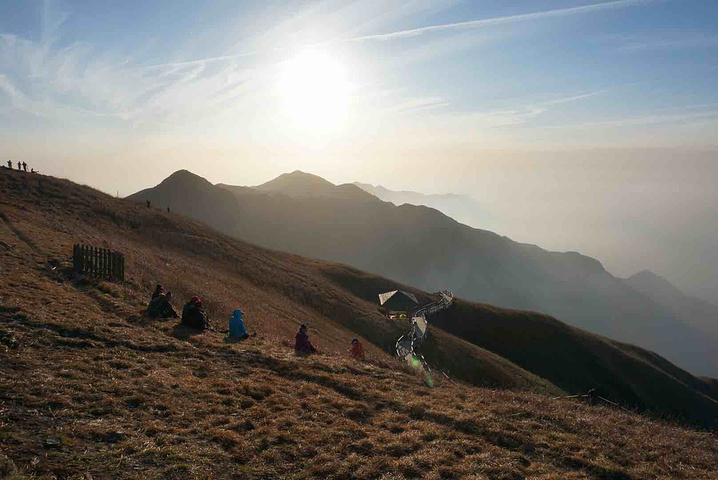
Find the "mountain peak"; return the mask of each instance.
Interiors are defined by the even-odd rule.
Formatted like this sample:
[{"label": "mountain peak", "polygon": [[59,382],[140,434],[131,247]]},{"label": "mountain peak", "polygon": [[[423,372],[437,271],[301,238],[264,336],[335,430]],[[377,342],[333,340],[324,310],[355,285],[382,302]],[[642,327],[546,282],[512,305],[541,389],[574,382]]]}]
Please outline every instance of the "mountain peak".
[{"label": "mountain peak", "polygon": [[626,279],[627,282],[636,289],[653,297],[672,296],[682,295],[682,292],[668,280],[649,270],[643,270],[633,275]]},{"label": "mountain peak", "polygon": [[326,197],[352,199],[375,199],[372,195],[351,184],[336,185],[319,176],[298,170],[296,170],[290,173],[286,173],[279,176],[274,179],[253,188],[258,191],[275,194],[282,194],[291,197]]},{"label": "mountain peak", "polygon": [[[299,170],[296,170],[290,173],[284,173],[274,179],[255,187],[257,190],[285,193],[292,195],[291,191],[310,191],[331,188],[336,185],[316,175],[304,172]],[[290,193],[285,191],[290,189]]]},{"label": "mountain peak", "polygon": [[664,278],[658,275],[654,272],[650,270],[646,269],[635,274],[628,278],[639,278],[646,279],[659,280],[667,282]]},{"label": "mountain peak", "polygon": [[185,185],[202,186],[213,185],[206,179],[185,169],[181,169],[173,173],[161,182],[160,185]]}]

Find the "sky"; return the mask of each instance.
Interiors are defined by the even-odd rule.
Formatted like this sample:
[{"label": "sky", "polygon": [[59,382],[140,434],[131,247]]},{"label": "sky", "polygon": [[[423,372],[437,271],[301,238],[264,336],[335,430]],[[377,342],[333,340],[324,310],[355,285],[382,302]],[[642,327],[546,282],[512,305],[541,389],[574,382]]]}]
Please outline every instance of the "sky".
[{"label": "sky", "polygon": [[712,185],[718,177],[718,2],[711,0],[593,0],[229,1],[122,1],[0,0],[0,152],[9,160],[24,160],[40,172],[65,177],[122,197],[154,184],[183,167],[216,182],[253,186],[297,168],[339,183],[357,181],[428,193],[467,193],[494,215],[490,230],[554,250],[577,250],[600,259],[610,272],[623,277],[648,267],[690,293],[718,300],[718,253],[714,247],[717,199]]}]

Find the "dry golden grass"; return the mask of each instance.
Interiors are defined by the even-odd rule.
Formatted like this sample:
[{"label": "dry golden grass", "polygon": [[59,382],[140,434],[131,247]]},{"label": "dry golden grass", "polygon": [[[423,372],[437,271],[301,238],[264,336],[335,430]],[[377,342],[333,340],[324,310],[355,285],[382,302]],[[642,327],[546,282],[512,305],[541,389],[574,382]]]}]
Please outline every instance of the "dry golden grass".
[{"label": "dry golden grass", "polygon": [[[405,478],[546,479],[585,478],[614,479],[716,478],[717,437],[615,410],[568,400],[553,400],[546,394],[474,387],[437,377],[435,389],[391,359],[382,349],[366,341],[370,362],[355,363],[344,356],[354,319],[335,320],[353,306],[371,322],[375,307],[311,276],[312,268],[327,268],[327,264],[232,243],[220,236],[202,236],[199,227],[189,221],[179,232],[170,218],[121,202],[109,209],[103,196],[88,208],[107,212],[89,219],[49,193],[45,205],[3,200],[0,230],[0,475],[9,478],[181,478],[286,478],[401,479]],[[204,296],[219,329],[226,328],[226,318],[234,305],[244,308],[250,330],[259,330],[258,337],[241,343],[227,342],[222,331],[193,335],[172,321],[151,320],[138,315],[158,278],[182,298],[196,292]],[[123,285],[79,277],[69,270],[68,249],[76,240],[122,250],[128,256],[127,281]],[[324,354],[300,359],[285,344],[301,321],[307,321]],[[524,380],[531,391],[552,392],[550,383],[526,373]],[[502,359],[496,378],[518,368]],[[220,257],[235,248],[238,265]],[[323,299],[304,298],[318,290],[304,287],[316,284]],[[79,203],[91,201],[72,189]],[[389,338],[393,327],[379,325]],[[167,222],[167,236],[162,236],[162,223]],[[204,242],[227,242],[212,247]],[[196,228],[195,242],[188,236]]]}]

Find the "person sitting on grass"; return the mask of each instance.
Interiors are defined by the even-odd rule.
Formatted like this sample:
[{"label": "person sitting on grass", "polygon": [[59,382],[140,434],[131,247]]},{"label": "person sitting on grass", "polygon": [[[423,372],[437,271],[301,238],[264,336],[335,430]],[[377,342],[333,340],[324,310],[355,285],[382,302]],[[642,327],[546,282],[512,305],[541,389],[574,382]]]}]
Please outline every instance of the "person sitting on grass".
[{"label": "person sitting on grass", "polygon": [[304,356],[312,354],[317,352],[316,348],[313,346],[309,340],[309,337],[307,333],[307,325],[304,323],[300,325],[299,330],[296,335],[295,340],[295,354]]},{"label": "person sitting on grass", "polygon": [[165,293],[161,293],[150,301],[146,311],[147,315],[153,318],[179,318],[179,316],[171,303],[172,293],[170,292]]},{"label": "person sitting on grass", "polygon": [[152,295],[151,300],[153,300],[159,296],[160,295],[165,293],[163,286],[161,284],[157,284],[155,289]]},{"label": "person sitting on grass", "polygon": [[351,348],[349,352],[350,358],[354,359],[363,360],[365,359],[365,352],[362,343],[355,337],[351,342]]},{"label": "person sitting on grass", "polygon": [[181,324],[185,326],[196,330],[203,331],[210,328],[208,316],[203,306],[200,298],[194,295],[189,302],[187,302],[183,308]]},{"label": "person sitting on grass", "polygon": [[230,318],[229,324],[230,336],[238,338],[244,340],[256,334],[248,334],[247,330],[242,318],[243,312],[239,309],[235,309],[233,314]]}]

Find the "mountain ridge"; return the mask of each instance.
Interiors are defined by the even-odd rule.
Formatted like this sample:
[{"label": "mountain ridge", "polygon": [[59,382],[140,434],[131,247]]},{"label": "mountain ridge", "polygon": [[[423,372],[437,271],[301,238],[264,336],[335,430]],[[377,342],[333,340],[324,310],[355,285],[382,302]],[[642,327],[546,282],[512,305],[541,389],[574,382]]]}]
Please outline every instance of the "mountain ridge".
[{"label": "mountain ridge", "polygon": [[[429,207],[404,204],[398,207],[386,202],[336,196],[292,197],[246,192],[229,198],[221,186],[210,193],[195,189],[189,184],[178,193],[169,191],[162,185],[129,197],[133,201],[141,202],[147,197],[159,202],[170,197],[179,203],[171,208],[201,220],[227,234],[271,248],[307,256],[346,263],[427,290],[450,289],[464,298],[510,308],[545,312],[571,324],[599,334],[655,350],[683,367],[701,375],[716,376],[716,347],[693,326],[688,325],[673,312],[606,271],[599,261],[574,252],[548,252],[534,245],[518,243],[489,231],[468,227]],[[197,213],[198,203],[207,207]]]},{"label": "mountain ridge", "polygon": [[[316,175],[297,170],[289,173],[284,173],[269,181],[257,186],[251,187],[253,190],[265,193],[285,195],[291,197],[298,197],[300,198],[311,197],[350,198],[366,200],[373,200],[377,198],[352,184],[348,184],[336,185]],[[221,184],[222,187],[232,191],[237,191],[237,187],[228,185]]]},{"label": "mountain ridge", "polygon": [[381,185],[375,185],[358,182],[352,182],[358,187],[384,201],[391,202],[398,206],[406,203],[414,205],[423,205],[438,210],[461,223],[477,228],[486,229],[497,225],[497,219],[486,210],[482,205],[469,195],[448,193],[444,194],[428,194],[407,190],[398,191],[389,189]]}]

